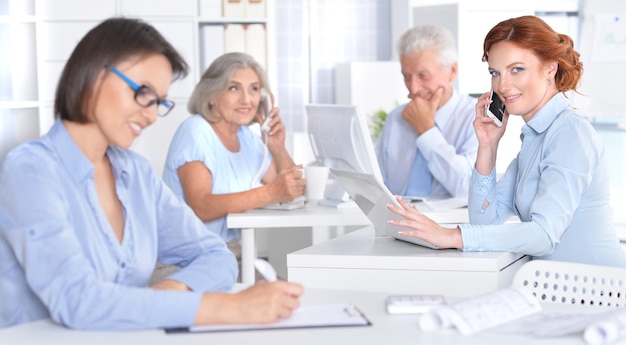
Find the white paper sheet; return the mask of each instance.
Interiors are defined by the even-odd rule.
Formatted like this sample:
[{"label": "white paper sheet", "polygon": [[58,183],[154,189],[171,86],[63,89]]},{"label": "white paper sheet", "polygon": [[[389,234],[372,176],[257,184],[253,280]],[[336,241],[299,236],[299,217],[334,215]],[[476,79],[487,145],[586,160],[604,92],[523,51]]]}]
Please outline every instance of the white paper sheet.
[{"label": "white paper sheet", "polygon": [[353,326],[369,326],[370,322],[356,306],[348,304],[326,304],[320,305],[303,306],[294,311],[290,318],[282,319],[275,323],[267,324],[231,324],[200,326],[196,326],[186,329],[175,329],[165,330],[169,333],[186,332],[214,332],[233,331],[252,330],[275,329],[309,328],[324,327]]}]

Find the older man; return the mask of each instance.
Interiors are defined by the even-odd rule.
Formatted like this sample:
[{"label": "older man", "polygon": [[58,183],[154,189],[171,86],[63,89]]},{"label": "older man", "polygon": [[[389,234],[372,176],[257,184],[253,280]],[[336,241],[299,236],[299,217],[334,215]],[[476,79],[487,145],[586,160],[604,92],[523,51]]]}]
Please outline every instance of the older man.
[{"label": "older man", "polygon": [[384,182],[392,193],[399,195],[427,197],[468,197],[469,182],[476,156],[478,144],[472,124],[475,114],[475,99],[467,95],[462,95],[454,89],[453,83],[458,73],[456,42],[450,32],[442,28],[434,26],[419,26],[411,29],[404,33],[398,44],[402,72],[410,101],[394,109],[388,116],[376,145],[376,152]]}]

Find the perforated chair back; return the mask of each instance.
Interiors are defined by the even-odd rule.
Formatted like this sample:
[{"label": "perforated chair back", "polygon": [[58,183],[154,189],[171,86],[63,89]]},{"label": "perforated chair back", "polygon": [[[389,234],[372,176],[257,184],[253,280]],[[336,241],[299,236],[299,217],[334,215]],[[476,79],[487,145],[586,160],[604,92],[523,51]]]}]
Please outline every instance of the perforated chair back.
[{"label": "perforated chair back", "polygon": [[552,303],[582,305],[593,307],[626,307],[626,269],[610,267],[564,262],[540,260],[531,260],[518,269],[511,284],[529,289],[541,303]]}]

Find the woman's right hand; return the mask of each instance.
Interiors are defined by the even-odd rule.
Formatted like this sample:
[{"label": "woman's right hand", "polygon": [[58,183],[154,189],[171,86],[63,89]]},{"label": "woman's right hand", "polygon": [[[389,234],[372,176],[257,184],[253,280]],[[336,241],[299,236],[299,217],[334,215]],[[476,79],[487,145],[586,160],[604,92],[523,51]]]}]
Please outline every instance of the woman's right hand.
[{"label": "woman's right hand", "polygon": [[281,319],[290,317],[293,311],[300,306],[299,298],[305,290],[302,285],[285,281],[279,281],[271,282],[261,281],[251,287],[235,294],[208,293],[203,296],[196,320],[196,325],[243,323],[241,324],[274,323]]},{"label": "woman's right hand", "polygon": [[499,142],[504,134],[508,121],[509,115],[506,111],[502,120],[502,126],[499,127],[494,124],[494,120],[486,115],[486,106],[492,102],[489,98],[491,93],[488,92],[482,95],[481,95],[476,104],[476,117],[473,124],[479,144],[479,145],[497,148]]},{"label": "woman's right hand", "polygon": [[475,168],[478,173],[482,175],[489,175],[492,171],[496,162],[497,150],[499,142],[504,134],[508,122],[509,114],[507,110],[504,114],[501,127],[496,126],[493,119],[485,115],[486,106],[491,103],[489,91],[478,98],[476,106],[476,117],[473,122],[474,129],[479,143],[477,153],[475,164]]},{"label": "woman's right hand", "polygon": [[395,220],[389,220],[390,225],[399,226],[398,231],[402,235],[419,238],[424,240],[440,248],[451,248],[462,249],[463,245],[461,233],[459,228],[445,228],[417,210],[415,206],[408,204],[401,196],[396,196],[396,199],[400,205],[400,207],[393,205],[388,205],[388,209],[394,213],[403,217],[405,219]]}]

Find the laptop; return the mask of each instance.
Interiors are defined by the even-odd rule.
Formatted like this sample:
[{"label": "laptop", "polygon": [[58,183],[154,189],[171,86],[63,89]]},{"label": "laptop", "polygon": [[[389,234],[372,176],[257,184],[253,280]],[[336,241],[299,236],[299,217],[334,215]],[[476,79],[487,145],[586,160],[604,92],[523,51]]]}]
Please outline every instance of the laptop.
[{"label": "laptop", "polygon": [[389,236],[395,239],[434,249],[440,249],[430,243],[419,238],[401,235],[397,233],[405,228],[389,224],[388,220],[395,219],[399,220],[404,218],[394,213],[387,208],[388,203],[400,207],[398,202],[385,185],[381,181],[370,174],[334,169],[329,170],[341,184],[357,205],[365,214],[372,223],[375,229],[377,235]]}]

